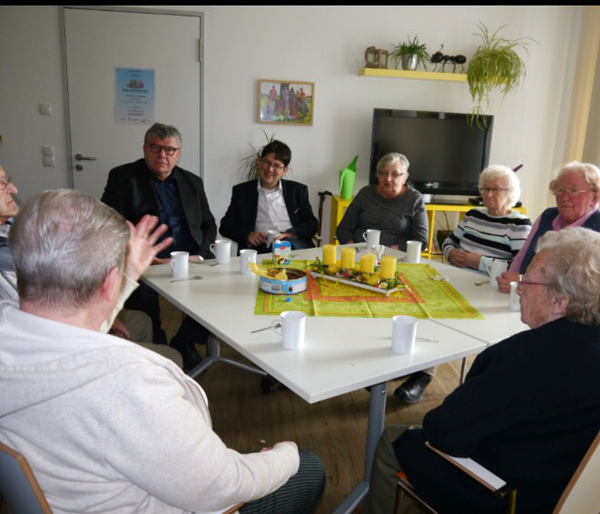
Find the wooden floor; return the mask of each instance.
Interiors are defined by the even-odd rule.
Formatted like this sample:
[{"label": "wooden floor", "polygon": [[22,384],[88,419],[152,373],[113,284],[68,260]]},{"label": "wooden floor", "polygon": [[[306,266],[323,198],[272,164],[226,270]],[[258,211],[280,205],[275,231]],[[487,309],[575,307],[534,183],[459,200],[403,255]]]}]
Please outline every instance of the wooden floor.
[{"label": "wooden floor", "polygon": [[[279,390],[267,396],[260,391],[260,376],[218,362],[199,377],[198,381],[207,393],[214,429],[228,446],[241,451],[258,451],[264,446],[283,440],[294,440],[300,446],[316,453],[323,461],[327,475],[326,489],[317,514],[331,514],[363,476],[364,458],[369,401],[369,394],[363,389],[332,399],[313,404],[307,403],[289,390]],[[422,401],[412,406],[401,405],[392,395],[393,391],[403,380],[388,383],[388,396],[385,425],[420,422],[425,413],[440,404],[444,397],[458,385],[461,361],[456,361],[439,367],[435,379],[427,389]],[[181,313],[161,298],[163,325],[169,338],[173,335],[181,320]],[[244,358],[224,343],[220,349],[223,356],[248,363]],[[199,346],[200,354],[205,355],[206,349]]]}]

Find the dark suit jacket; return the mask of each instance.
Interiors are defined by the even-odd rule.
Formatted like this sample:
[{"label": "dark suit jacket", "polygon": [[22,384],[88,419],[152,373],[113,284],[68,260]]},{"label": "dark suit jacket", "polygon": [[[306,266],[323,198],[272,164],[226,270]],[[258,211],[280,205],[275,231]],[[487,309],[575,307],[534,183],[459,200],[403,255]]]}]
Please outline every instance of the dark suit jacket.
[{"label": "dark suit jacket", "polygon": [[[140,160],[117,167],[110,171],[108,181],[101,200],[121,214],[126,219],[135,224],[145,215],[149,214],[160,217],[160,212],[158,200],[151,182],[151,171],[147,168],[144,159]],[[182,207],[192,238],[196,244],[188,250],[191,254],[199,254],[206,258],[213,258],[208,246],[215,242],[217,231],[216,222],[210,210],[201,178],[177,166],[177,186]],[[167,220],[161,220],[162,223],[167,223]]]},{"label": "dark suit jacket", "polygon": [[561,318],[534,329],[521,332],[485,350],[474,361],[464,383],[447,396],[441,405],[425,415],[422,430],[406,430],[393,444],[400,466],[415,489],[439,512],[464,514],[506,512],[506,503],[496,500],[492,493],[424,446],[424,440],[453,456],[470,457],[517,488],[517,511],[523,513],[550,513],[598,432],[600,425],[600,326],[577,324]]},{"label": "dark suit jacket", "polygon": [[[239,249],[248,248],[247,238],[249,234],[255,230],[258,206],[258,180],[254,179],[237,185],[233,187],[231,201],[225,216],[221,219],[219,231],[224,236],[236,242]],[[316,234],[318,227],[318,222],[313,214],[309,199],[308,188],[304,185],[297,182],[286,180],[281,180],[283,196],[288,214],[292,225],[290,228],[294,231],[298,239],[309,241]]]}]

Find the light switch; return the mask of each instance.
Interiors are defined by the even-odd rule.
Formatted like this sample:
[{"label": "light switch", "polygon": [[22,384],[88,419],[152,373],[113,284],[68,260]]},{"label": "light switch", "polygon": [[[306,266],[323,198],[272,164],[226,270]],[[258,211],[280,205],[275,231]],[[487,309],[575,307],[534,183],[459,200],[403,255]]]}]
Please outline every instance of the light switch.
[{"label": "light switch", "polygon": [[48,157],[54,157],[54,147],[50,145],[44,145],[43,147],[42,145],[43,156]]},{"label": "light switch", "polygon": [[44,156],[43,159],[44,167],[54,167],[54,157],[46,156]]},{"label": "light switch", "polygon": [[41,115],[52,115],[53,113],[52,104],[50,103],[40,103],[39,106],[39,110]]}]

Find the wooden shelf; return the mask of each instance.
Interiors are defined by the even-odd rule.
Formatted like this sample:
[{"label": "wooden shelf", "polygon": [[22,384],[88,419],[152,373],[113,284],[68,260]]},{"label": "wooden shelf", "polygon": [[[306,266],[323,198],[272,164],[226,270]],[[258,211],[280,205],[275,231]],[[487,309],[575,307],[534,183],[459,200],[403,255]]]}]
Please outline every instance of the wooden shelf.
[{"label": "wooden shelf", "polygon": [[467,75],[463,74],[440,72],[412,71],[388,69],[368,68],[363,68],[359,70],[359,76],[394,78],[441,81],[460,82],[467,82]]}]

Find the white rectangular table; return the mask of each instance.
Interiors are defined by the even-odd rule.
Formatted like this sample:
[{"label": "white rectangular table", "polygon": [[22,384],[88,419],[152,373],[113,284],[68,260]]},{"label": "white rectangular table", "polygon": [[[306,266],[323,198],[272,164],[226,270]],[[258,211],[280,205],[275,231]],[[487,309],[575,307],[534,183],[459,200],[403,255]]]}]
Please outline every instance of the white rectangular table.
[{"label": "white rectangular table", "polygon": [[[412,355],[396,355],[391,350],[391,320],[380,318],[307,317],[305,347],[299,351],[284,350],[280,345],[278,335],[270,330],[251,332],[269,326],[278,316],[259,316],[254,314],[259,279],[254,275],[240,275],[238,258],[233,258],[229,264],[212,266],[213,260],[190,266],[190,275],[202,275],[202,280],[171,282],[171,268],[165,265],[149,267],[143,278],[150,286],[256,365],[311,404],[365,387],[371,388],[364,477],[335,513],[350,513],[367,494],[373,454],[384,425],[387,381],[480,352],[492,343],[519,330],[518,314],[508,311],[508,295],[491,291],[489,285],[473,286],[483,276],[431,261],[423,261],[431,264],[457,288],[487,319],[482,321],[444,320],[419,320],[416,348]],[[321,255],[321,249],[293,251],[296,259],[310,259]],[[404,256],[401,252],[387,250],[388,254]],[[258,258],[269,258],[268,254]]]}]

